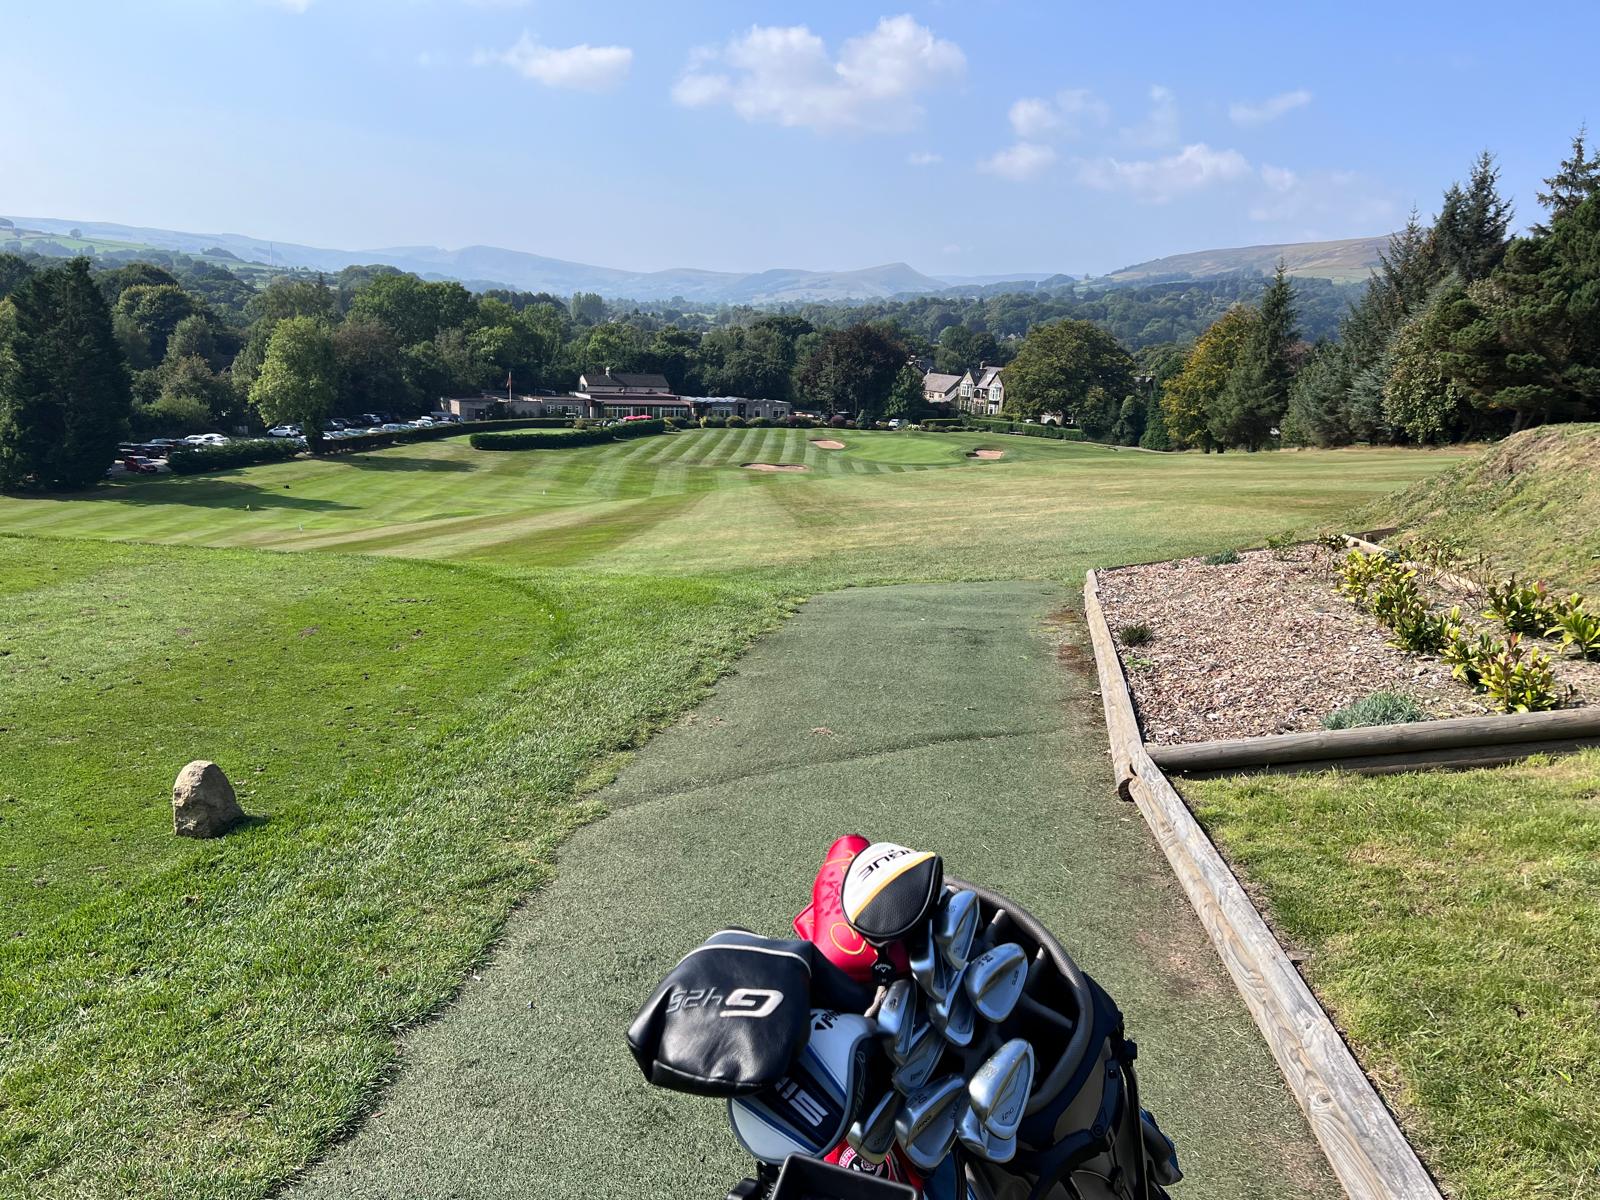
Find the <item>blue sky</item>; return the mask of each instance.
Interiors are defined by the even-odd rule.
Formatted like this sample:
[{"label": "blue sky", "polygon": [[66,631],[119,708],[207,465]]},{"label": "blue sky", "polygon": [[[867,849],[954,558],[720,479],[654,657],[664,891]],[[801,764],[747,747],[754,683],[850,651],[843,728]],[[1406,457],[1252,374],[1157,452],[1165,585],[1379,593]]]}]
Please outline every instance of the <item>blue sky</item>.
[{"label": "blue sky", "polygon": [[1391,230],[1414,203],[1427,211],[1482,147],[1498,153],[1521,224],[1538,218],[1533,193],[1585,118],[1600,123],[1593,59],[1600,19],[1592,4],[1550,4],[1523,11],[1482,3],[1079,4],[1021,0],[955,0],[920,4],[499,0],[3,0],[0,20],[0,211],[221,232],[351,248],[485,243],[629,269],[851,268],[902,259],[931,274],[1106,270],[1158,255],[1210,247],[1367,235]]}]

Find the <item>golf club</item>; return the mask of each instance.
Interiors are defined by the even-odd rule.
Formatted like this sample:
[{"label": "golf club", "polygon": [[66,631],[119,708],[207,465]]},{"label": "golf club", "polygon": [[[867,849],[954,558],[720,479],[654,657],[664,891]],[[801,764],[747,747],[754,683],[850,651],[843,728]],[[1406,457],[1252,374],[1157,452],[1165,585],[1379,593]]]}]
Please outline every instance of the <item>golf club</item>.
[{"label": "golf club", "polygon": [[1018,1038],[1007,1042],[975,1072],[968,1086],[972,1106],[988,1130],[1002,1140],[1014,1137],[1021,1121],[1032,1084],[1034,1071],[1034,1054],[1032,1046],[1026,1040]]},{"label": "golf club", "polygon": [[958,979],[946,999],[929,1005],[929,1016],[935,1026],[950,1044],[963,1049],[972,1042],[975,1026],[975,1011],[971,997]]},{"label": "golf club", "polygon": [[913,977],[925,993],[933,1000],[939,1000],[947,994],[950,974],[934,941],[930,922],[923,938],[912,945],[910,953],[910,966]]},{"label": "golf club", "polygon": [[890,1090],[861,1117],[853,1122],[846,1136],[846,1141],[862,1159],[874,1166],[880,1165],[887,1156],[896,1135],[896,1121],[903,1099],[897,1092]]},{"label": "golf club", "polygon": [[891,1081],[894,1088],[903,1094],[908,1094],[924,1085],[935,1069],[945,1049],[945,1043],[931,1023],[925,1021],[919,1025],[905,1061],[896,1068]]},{"label": "golf club", "polygon": [[964,976],[964,987],[979,1016],[993,1023],[1004,1021],[1015,1007],[1027,980],[1028,958],[1022,947],[1014,943],[1004,943],[985,952],[970,963]]},{"label": "golf club", "polygon": [[903,1064],[910,1050],[913,1036],[916,1030],[916,1020],[918,1007],[917,990],[911,981],[901,978],[889,986],[880,1005],[876,1018],[887,1054],[896,1065]]},{"label": "golf club", "polygon": [[945,1158],[956,1140],[959,1121],[967,1103],[964,1081],[959,1075],[950,1074],[920,1088],[904,1099],[895,1123],[897,1137],[909,1161],[921,1171],[931,1171]]},{"label": "golf club", "polygon": [[932,939],[948,967],[958,970],[966,966],[977,930],[980,915],[978,897],[972,892],[964,889],[948,893],[935,911],[932,924]]},{"label": "golf club", "polygon": [[1015,1156],[1017,1145],[1016,1137],[1001,1139],[996,1137],[986,1129],[975,1111],[969,1106],[964,1113],[958,1126],[958,1138],[969,1153],[996,1164],[1008,1162]]}]

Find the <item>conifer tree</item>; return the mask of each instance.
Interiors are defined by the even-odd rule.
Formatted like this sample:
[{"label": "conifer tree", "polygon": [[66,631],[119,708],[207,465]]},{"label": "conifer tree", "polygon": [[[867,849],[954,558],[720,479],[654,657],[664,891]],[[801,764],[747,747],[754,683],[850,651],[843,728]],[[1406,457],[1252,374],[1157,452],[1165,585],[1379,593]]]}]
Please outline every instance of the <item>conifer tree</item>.
[{"label": "conifer tree", "polygon": [[1288,407],[1290,387],[1294,375],[1288,354],[1298,335],[1292,288],[1281,260],[1272,282],[1263,294],[1258,320],[1209,418],[1209,433],[1218,444],[1256,450],[1270,444],[1273,428],[1280,425]]},{"label": "conifer tree", "polygon": [[1466,187],[1454,183],[1446,192],[1443,205],[1434,226],[1434,242],[1441,274],[1454,271],[1467,283],[1488,277],[1505,256],[1512,206],[1498,194],[1499,171],[1492,156],[1486,149],[1475,162]]},{"label": "conifer tree", "polygon": [[[1544,181],[1548,190],[1537,193],[1538,202],[1549,212],[1551,223],[1569,214],[1586,199],[1600,192],[1600,155],[1589,155],[1586,143],[1586,127],[1581,127],[1572,142],[1571,156],[1563,160],[1557,173]],[[1550,224],[1538,224],[1533,227],[1534,233],[1541,236],[1550,233]]]},{"label": "conifer tree", "polygon": [[88,261],[82,258],[33,276],[8,299],[13,311],[0,374],[0,488],[54,490],[87,488],[102,478],[128,425],[132,402],[128,373],[113,331],[109,307],[90,275]]}]

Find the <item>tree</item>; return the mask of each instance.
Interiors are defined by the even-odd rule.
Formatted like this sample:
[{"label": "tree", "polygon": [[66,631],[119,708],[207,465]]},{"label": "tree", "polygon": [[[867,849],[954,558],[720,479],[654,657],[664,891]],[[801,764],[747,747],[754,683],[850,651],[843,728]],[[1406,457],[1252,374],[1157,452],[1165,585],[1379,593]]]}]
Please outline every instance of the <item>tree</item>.
[{"label": "tree", "polygon": [[404,375],[401,348],[392,332],[377,322],[357,317],[345,321],[333,332],[333,346],[337,372],[337,396],[333,412],[342,415],[355,415],[365,412],[387,412],[400,406],[417,402],[418,395]]},{"label": "tree", "polygon": [[337,396],[337,364],[332,336],[324,323],[312,317],[293,317],[280,321],[273,330],[261,368],[249,392],[250,401],[267,424],[298,424],[313,451],[321,442],[321,424],[331,412]]},{"label": "tree", "polygon": [[1145,402],[1136,394],[1130,394],[1124,398],[1119,408],[1117,418],[1110,430],[1109,441],[1120,445],[1135,446],[1140,444],[1145,430],[1146,417]]},{"label": "tree", "polygon": [[[1586,127],[1581,127],[1572,142],[1572,150],[1569,158],[1562,160],[1558,172],[1544,181],[1548,190],[1536,193],[1538,201],[1548,212],[1552,222],[1570,214],[1585,200],[1600,192],[1600,155],[1589,155],[1586,144]],[[1550,231],[1549,223],[1534,225],[1532,232],[1537,236],[1547,235]]]},{"label": "tree", "polygon": [[606,316],[605,304],[602,297],[593,292],[575,292],[571,298],[570,305],[570,314],[573,321],[593,325],[604,321]]},{"label": "tree", "polygon": [[100,481],[127,427],[132,402],[128,374],[114,335],[107,301],[90,276],[88,259],[78,258],[65,265],[35,274],[1,306],[9,311],[4,347],[0,347],[0,488],[83,489]]},{"label": "tree", "polygon": [[939,334],[934,360],[934,369],[942,373],[960,375],[983,364],[996,362],[999,357],[999,347],[993,335],[987,331],[975,329],[963,324],[955,324],[946,328]]},{"label": "tree", "polygon": [[1229,310],[1198,339],[1185,361],[1183,369],[1162,388],[1161,401],[1168,435],[1173,445],[1180,448],[1214,449],[1216,444],[1210,432],[1210,414],[1227,383],[1258,320],[1257,310],[1242,303]]},{"label": "tree", "polygon": [[282,276],[270,282],[269,286],[250,301],[248,309],[257,322],[264,322],[269,327],[278,321],[294,316],[312,317],[331,322],[337,314],[338,297],[320,275],[313,279]]},{"label": "tree", "polygon": [[1222,446],[1241,447],[1254,451],[1269,444],[1288,407],[1290,386],[1293,376],[1290,354],[1298,335],[1292,288],[1281,259],[1272,282],[1263,295],[1258,316],[1222,391],[1210,407],[1207,424],[1213,441]]},{"label": "tree", "polygon": [[16,254],[0,254],[0,301],[4,299],[31,276],[33,272],[27,260]]},{"label": "tree", "polygon": [[1475,162],[1466,187],[1454,184],[1448,189],[1433,231],[1440,273],[1455,272],[1467,283],[1487,277],[1504,257],[1512,208],[1498,193],[1499,170],[1492,155],[1484,150]]},{"label": "tree", "polygon": [[356,292],[350,303],[350,315],[375,321],[388,327],[404,346],[434,339],[444,330],[465,325],[474,310],[475,299],[456,281],[426,282],[411,274],[394,274],[375,277]]},{"label": "tree", "polygon": [[181,321],[198,313],[198,307],[192,297],[180,286],[174,284],[137,284],[123,291],[116,304],[115,314],[130,323],[144,339],[151,363],[159,363],[166,355],[168,341]]},{"label": "tree", "polygon": [[859,323],[843,330],[827,330],[805,356],[796,370],[796,384],[805,399],[830,414],[846,413],[869,419],[879,416],[910,353],[894,331],[878,324]]},{"label": "tree", "polygon": [[217,348],[217,341],[213,324],[205,315],[196,314],[184,318],[177,323],[168,339],[165,359],[176,359],[197,357],[214,364]]},{"label": "tree", "polygon": [[1447,441],[1459,428],[1469,398],[1452,373],[1452,340],[1461,327],[1470,320],[1470,307],[1466,300],[1466,288],[1455,275],[1442,283],[1430,303],[1398,330],[1390,346],[1388,375],[1382,390],[1385,419],[1397,432],[1418,443]]},{"label": "tree", "polygon": [[[1134,361],[1110,333],[1087,321],[1062,320],[1035,327],[1023,341],[1016,357],[1005,370],[1005,407],[1008,414],[1033,419],[1048,411],[1073,416],[1090,437],[1105,436],[1117,419],[1122,398],[1133,390]],[[1096,388],[1109,400],[1097,400],[1090,418],[1096,428],[1083,424],[1091,394]],[[1107,403],[1113,405],[1102,423],[1098,415]]]},{"label": "tree", "polygon": [[883,416],[893,418],[910,418],[916,416],[924,406],[923,373],[912,364],[907,364],[899,370],[883,408]]}]

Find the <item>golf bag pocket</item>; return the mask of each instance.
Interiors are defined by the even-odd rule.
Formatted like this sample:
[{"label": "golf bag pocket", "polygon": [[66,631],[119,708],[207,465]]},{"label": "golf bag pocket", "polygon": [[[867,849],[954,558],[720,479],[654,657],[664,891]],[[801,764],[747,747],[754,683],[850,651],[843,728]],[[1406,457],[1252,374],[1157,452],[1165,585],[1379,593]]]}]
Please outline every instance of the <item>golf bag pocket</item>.
[{"label": "golf bag pocket", "polygon": [[646,1079],[656,1086],[694,1094],[725,1097],[754,1093],[782,1078],[808,1037],[813,948],[808,942],[768,939],[739,929],[722,930],[680,961],[641,1008],[628,1031],[628,1044]]}]

